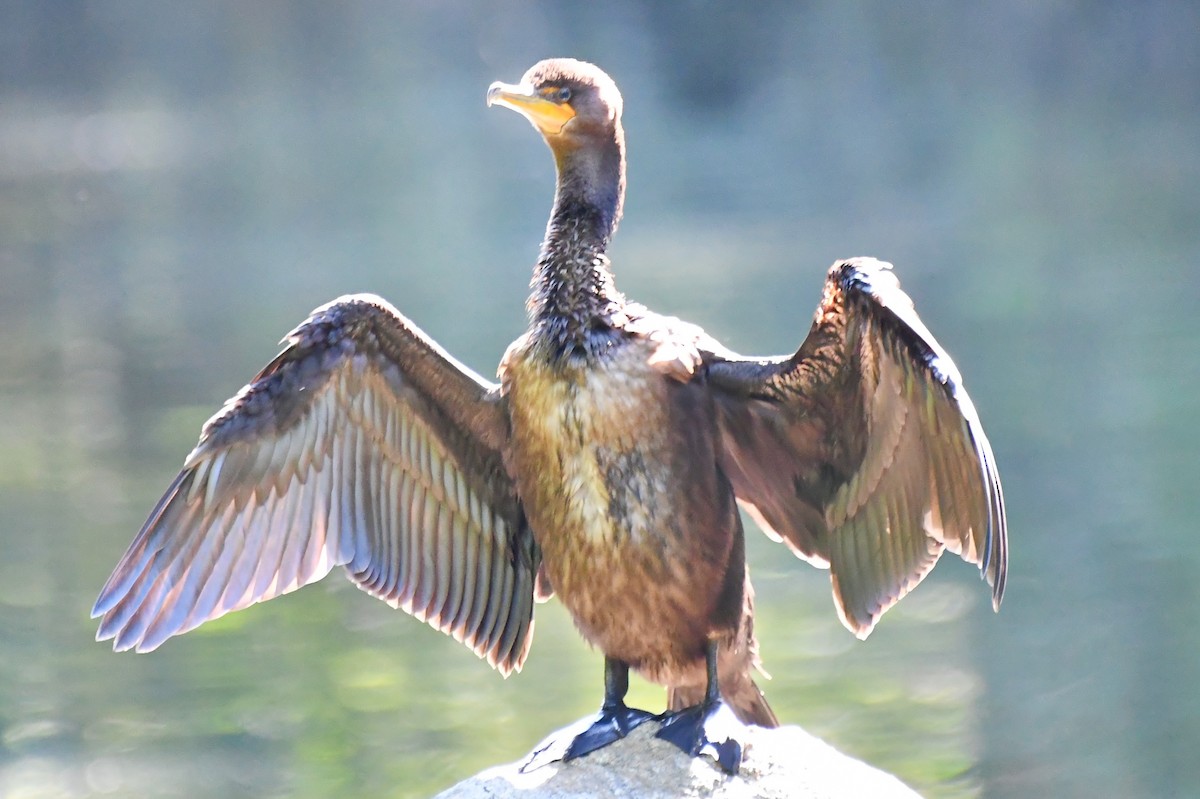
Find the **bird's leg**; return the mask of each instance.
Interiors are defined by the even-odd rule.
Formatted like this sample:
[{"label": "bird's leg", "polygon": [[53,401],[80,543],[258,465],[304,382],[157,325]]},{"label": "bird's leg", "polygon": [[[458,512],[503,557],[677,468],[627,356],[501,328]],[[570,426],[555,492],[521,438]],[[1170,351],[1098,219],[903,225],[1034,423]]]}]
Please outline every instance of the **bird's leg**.
[{"label": "bird's leg", "polygon": [[706,646],[706,662],[707,682],[705,695],[700,704],[667,715],[656,737],[673,743],[690,756],[707,755],[713,758],[721,769],[730,774],[736,774],[742,762],[743,746],[734,738],[718,734],[715,727],[727,725],[729,718],[718,719],[718,714],[723,717],[732,717],[732,711],[721,699],[718,679],[717,656],[718,646],[715,640],[709,640]]},{"label": "bird's leg", "polygon": [[573,739],[562,760],[569,760],[580,757],[625,737],[632,729],[655,716],[646,711],[628,707],[624,700],[628,690],[628,680],[629,666],[625,662],[605,657],[605,693],[600,712],[591,726]]},{"label": "bird's leg", "polygon": [[646,721],[660,718],[646,711],[628,707],[624,701],[628,688],[629,665],[619,660],[605,657],[605,689],[604,698],[600,711],[590,726],[570,739],[564,748],[563,743],[566,737],[556,734],[538,746],[530,757],[521,767],[521,772],[528,772],[552,762],[579,758],[625,737],[635,728]]}]

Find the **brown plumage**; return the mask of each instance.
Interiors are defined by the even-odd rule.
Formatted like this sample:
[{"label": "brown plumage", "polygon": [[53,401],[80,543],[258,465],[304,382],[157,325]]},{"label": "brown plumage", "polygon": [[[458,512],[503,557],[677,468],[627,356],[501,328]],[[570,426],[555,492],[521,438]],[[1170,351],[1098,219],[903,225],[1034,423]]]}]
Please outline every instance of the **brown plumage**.
[{"label": "brown plumage", "polygon": [[[515,86],[493,84],[487,100],[524,113],[542,134],[555,157],[559,181],[529,300],[530,329],[505,353],[497,386],[469,372],[382,299],[346,296],[321,308],[287,337],[284,351],[206,424],[199,443],[106,584],[93,611],[116,648],[147,651],[209,619],[301,587],[341,565],[358,586],[459,639],[505,674],[520,667],[530,647],[533,600],[557,593],[583,634],[606,658],[605,704],[595,726],[572,743],[565,756],[586,755],[650,716],[622,703],[629,666],[668,687],[670,714],[660,735],[694,753],[708,743],[703,726],[724,698],[743,721],[770,727],[778,723],[751,676],[758,659],[738,500],[768,533],[801,557],[831,571],[835,604],[846,627],[865,638],[883,612],[921,581],[945,548],[981,568],[999,606],[1005,582],[1007,549],[1003,499],[990,447],[954,365],[919,319],[886,263],[858,258],[833,265],[809,335],[793,356],[758,359],[738,357],[695,327],[628,302],[616,289],[605,253],[622,213],[625,155],[620,95],[610,78],[592,65],[563,58],[539,63]],[[717,759],[732,771],[741,755],[735,743],[716,743]]]}]

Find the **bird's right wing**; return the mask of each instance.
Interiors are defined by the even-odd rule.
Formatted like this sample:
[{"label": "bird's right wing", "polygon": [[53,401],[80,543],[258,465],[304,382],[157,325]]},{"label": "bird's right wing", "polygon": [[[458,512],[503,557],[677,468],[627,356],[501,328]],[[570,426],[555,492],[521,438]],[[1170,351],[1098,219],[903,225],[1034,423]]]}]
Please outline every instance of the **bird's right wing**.
[{"label": "bird's right wing", "polygon": [[706,376],[718,401],[722,425],[723,463],[738,497],[767,531],[786,542],[797,555],[831,570],[835,600],[844,624],[861,637],[867,637],[879,616],[921,581],[946,548],[979,567],[992,589],[994,607],[1002,601],[1007,569],[1007,533],[1003,498],[992,450],[956,367],[925,326],[887,264],[865,257],[836,263],[827,277],[824,295],[807,338],[793,357],[748,359],[715,351],[706,358]]},{"label": "bird's right wing", "polygon": [[92,614],[102,618],[97,639],[113,638],[115,649],[152,650],[169,637],[230,612],[312,583],[340,564],[359,587],[460,640],[504,674],[521,667],[531,639],[534,584],[541,558],[500,455],[509,432],[498,389],[464,368],[384,301],[367,294],[341,298],[319,309],[285,339],[287,347],[204,427],[201,439],[104,586]]}]

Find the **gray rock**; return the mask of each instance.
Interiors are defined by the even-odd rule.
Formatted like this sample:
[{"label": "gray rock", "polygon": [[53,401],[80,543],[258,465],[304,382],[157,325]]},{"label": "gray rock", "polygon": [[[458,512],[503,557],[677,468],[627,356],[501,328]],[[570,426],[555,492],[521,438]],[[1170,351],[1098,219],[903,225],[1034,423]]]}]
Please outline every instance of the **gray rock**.
[{"label": "gray rock", "polygon": [[524,774],[517,770],[525,760],[489,769],[439,794],[435,799],[575,799],[583,797],[613,797],[617,799],[674,799],[678,797],[724,799],[794,799],[919,799],[919,795],[893,776],[847,756],[796,726],[775,729],[747,728],[738,736],[747,747],[740,775],[730,778],[706,758],[689,758],[673,745],[652,737],[658,725],[648,722],[623,740],[570,763],[553,762]]}]

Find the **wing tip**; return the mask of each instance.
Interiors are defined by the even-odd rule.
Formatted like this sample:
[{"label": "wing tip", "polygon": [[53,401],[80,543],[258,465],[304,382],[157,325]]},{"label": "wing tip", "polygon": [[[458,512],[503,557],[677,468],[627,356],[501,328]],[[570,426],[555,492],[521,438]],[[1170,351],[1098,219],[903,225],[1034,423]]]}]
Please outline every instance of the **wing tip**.
[{"label": "wing tip", "polygon": [[871,256],[855,256],[838,260],[831,266],[831,271],[842,272],[852,271],[859,272],[889,272],[894,270],[894,264]]},{"label": "wing tip", "polygon": [[147,653],[158,647],[145,647],[140,642],[134,641],[121,641],[115,636],[110,635],[102,638],[98,635],[96,638],[97,642],[103,642],[108,640],[112,640],[112,651],[115,653],[121,653],[131,651],[135,653]]},{"label": "wing tip", "polygon": [[1008,563],[1008,535],[1006,509],[1002,487],[990,443],[977,420],[970,427],[981,463],[982,476],[987,497],[987,530],[986,543],[980,568],[983,575],[992,588],[992,609],[998,612],[1005,593]]},{"label": "wing tip", "polygon": [[111,597],[107,597],[104,593],[100,594],[91,608],[89,618],[94,619],[101,617],[112,607],[114,601]]},{"label": "wing tip", "polygon": [[525,630],[518,633],[507,648],[502,646],[503,640],[486,649],[474,649],[477,656],[484,660],[505,679],[513,674],[521,671],[526,660],[531,646],[534,626],[534,622],[531,617]]},{"label": "wing tip", "polygon": [[851,632],[857,640],[864,641],[872,634],[878,620],[887,609],[887,607],[882,608],[873,613],[867,613],[865,618],[860,618],[849,610],[839,594],[835,590],[835,606],[840,620],[845,628]]},{"label": "wing tip", "polygon": [[984,572],[985,577],[992,588],[992,606],[994,612],[998,612],[1005,594],[1007,579],[1007,555],[1006,546],[1002,545],[1002,553],[996,563],[995,567]]},{"label": "wing tip", "polygon": [[885,602],[873,612],[868,611],[862,612],[863,608],[852,608],[847,600],[847,591],[843,589],[843,583],[837,569],[831,567],[830,576],[834,604],[839,619],[845,628],[851,632],[858,640],[866,640],[870,635],[879,619],[895,600],[890,603]]}]

